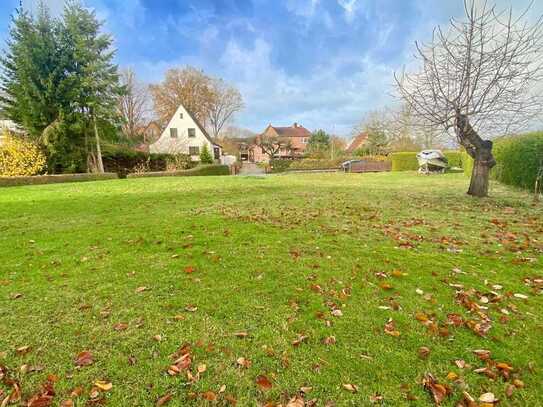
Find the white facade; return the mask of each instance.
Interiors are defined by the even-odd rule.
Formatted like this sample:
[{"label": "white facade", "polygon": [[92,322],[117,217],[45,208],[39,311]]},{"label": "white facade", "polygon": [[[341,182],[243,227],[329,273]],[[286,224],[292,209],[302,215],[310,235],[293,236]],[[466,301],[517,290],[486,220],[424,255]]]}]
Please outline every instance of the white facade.
[{"label": "white facade", "polygon": [[199,161],[199,155],[204,145],[206,145],[211,155],[214,159],[219,160],[222,153],[220,146],[214,144],[205,130],[191,114],[187,111],[183,105],[180,105],[176,112],[166,127],[157,141],[149,146],[150,153],[173,154],[185,154],[190,155],[193,161]]}]

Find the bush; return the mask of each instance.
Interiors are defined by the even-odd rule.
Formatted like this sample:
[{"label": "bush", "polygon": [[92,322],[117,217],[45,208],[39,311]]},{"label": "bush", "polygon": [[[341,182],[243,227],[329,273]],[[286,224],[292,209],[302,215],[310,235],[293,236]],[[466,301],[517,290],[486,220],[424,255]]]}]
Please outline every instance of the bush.
[{"label": "bush", "polygon": [[127,173],[146,171],[165,171],[172,156],[167,154],[151,154],[139,151],[123,146],[107,145],[103,150],[102,155],[105,171],[118,173],[123,178]]},{"label": "bush", "polygon": [[396,152],[398,153],[393,153],[389,156],[391,160],[392,164],[392,171],[415,171],[419,169],[419,165],[416,156],[419,153],[415,152]]},{"label": "bush", "polygon": [[532,133],[514,137],[504,138],[497,140],[494,145],[494,154],[497,164],[491,174],[493,179],[497,180],[505,184],[519,187],[530,190],[534,189],[539,170],[543,164],[543,132]]},{"label": "bush", "polygon": [[224,165],[200,165],[196,167],[191,169],[179,171],[167,172],[166,171],[156,172],[136,173],[128,174],[127,178],[134,178],[157,177],[190,176],[219,176],[230,175],[230,170],[228,166]]},{"label": "bush", "polygon": [[85,173],[80,174],[70,174],[54,175],[32,176],[0,177],[0,187],[18,186],[27,185],[37,185],[58,183],[79,182],[97,181],[117,179],[118,175],[115,173],[95,174]]},{"label": "bush", "polygon": [[471,177],[473,169],[474,164],[474,160],[469,155],[467,152],[463,151],[462,154],[462,165],[463,171],[466,176]]},{"label": "bush", "polygon": [[269,164],[270,169],[271,168],[272,173],[279,173],[287,171],[292,165],[292,164],[296,162],[294,160],[284,159],[272,159]]},{"label": "bush", "polygon": [[335,160],[327,159],[305,159],[293,161],[289,169],[294,170],[307,170],[330,169],[338,169],[341,165],[347,159],[343,158],[333,159]]},{"label": "bush", "polygon": [[203,164],[212,164],[213,162],[213,158],[211,155],[208,147],[205,143],[202,147],[199,158],[200,158],[200,163]]},{"label": "bush", "polygon": [[454,167],[459,168],[463,168],[463,155],[461,151],[455,151],[451,150],[449,151],[445,151],[443,152],[448,161],[449,168],[453,168]]},{"label": "bush", "polygon": [[5,131],[0,150],[0,176],[32,176],[40,173],[45,169],[46,163],[46,157],[36,145],[21,138],[16,137]]}]

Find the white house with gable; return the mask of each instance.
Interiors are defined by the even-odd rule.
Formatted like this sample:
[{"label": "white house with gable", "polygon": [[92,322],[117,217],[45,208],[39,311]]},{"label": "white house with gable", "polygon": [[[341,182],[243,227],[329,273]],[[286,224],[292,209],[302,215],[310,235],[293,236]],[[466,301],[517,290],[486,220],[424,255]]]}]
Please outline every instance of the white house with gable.
[{"label": "white house with gable", "polygon": [[192,114],[181,104],[157,141],[149,146],[150,153],[173,154],[185,154],[190,155],[193,161],[199,161],[199,156],[205,144],[212,157],[216,160],[220,160],[222,153],[222,149],[220,145],[214,143],[204,128]]}]

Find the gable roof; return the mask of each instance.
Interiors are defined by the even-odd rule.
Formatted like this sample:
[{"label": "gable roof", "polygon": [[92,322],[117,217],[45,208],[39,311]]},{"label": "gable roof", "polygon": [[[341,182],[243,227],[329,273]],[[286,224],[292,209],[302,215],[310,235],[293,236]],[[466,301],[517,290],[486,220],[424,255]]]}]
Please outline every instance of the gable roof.
[{"label": "gable roof", "polygon": [[182,105],[185,110],[186,111],[193,121],[198,127],[204,136],[212,145],[217,146],[222,148],[222,146],[216,143],[209,135],[206,130],[197,119],[193,113],[183,105]]},{"label": "gable roof", "polygon": [[368,138],[368,134],[364,132],[359,134],[352,139],[348,145],[345,150],[346,152],[351,153],[358,149],[359,148],[366,142]]},{"label": "gable roof", "polygon": [[301,137],[306,138],[311,136],[311,132],[304,127],[296,123],[292,126],[288,127],[275,127],[270,124],[264,133],[271,128],[276,132],[278,136],[283,137]]}]

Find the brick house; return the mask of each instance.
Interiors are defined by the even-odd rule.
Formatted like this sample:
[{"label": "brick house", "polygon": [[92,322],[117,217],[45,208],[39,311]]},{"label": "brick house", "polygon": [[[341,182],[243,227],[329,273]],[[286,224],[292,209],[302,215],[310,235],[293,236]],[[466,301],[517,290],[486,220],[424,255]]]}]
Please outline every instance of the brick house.
[{"label": "brick house", "polygon": [[301,158],[304,154],[311,136],[311,132],[300,124],[294,122],[293,126],[287,127],[276,127],[270,124],[263,133],[256,137],[255,142],[248,145],[244,145],[240,146],[240,157],[242,161],[259,162],[269,162],[269,157],[258,144],[261,139],[267,137],[280,139],[289,142],[291,149],[281,149],[274,158],[289,159]]}]

